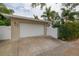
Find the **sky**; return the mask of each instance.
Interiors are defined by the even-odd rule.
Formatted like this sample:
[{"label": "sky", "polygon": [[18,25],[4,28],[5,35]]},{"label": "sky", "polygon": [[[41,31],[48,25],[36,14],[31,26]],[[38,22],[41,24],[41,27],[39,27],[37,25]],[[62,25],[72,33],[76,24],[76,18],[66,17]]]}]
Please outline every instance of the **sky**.
[{"label": "sky", "polygon": [[[5,3],[5,5],[9,8],[13,9],[14,10],[14,14],[17,15],[28,17],[33,17],[33,15],[37,15],[40,19],[42,17],[39,17],[43,14],[44,8],[42,11],[38,6],[37,8],[33,8],[31,7],[31,3]],[[47,7],[52,6],[52,10],[54,10],[58,12],[62,12],[60,10],[61,4],[51,3],[47,3]]]}]

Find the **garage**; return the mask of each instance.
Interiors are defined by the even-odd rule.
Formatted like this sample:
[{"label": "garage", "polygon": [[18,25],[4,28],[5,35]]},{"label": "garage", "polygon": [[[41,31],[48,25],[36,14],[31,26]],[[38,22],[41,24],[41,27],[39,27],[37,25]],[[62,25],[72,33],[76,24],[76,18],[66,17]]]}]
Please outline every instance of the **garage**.
[{"label": "garage", "polygon": [[6,17],[10,17],[11,19],[11,39],[15,40],[26,37],[31,37],[42,36],[46,36],[47,34],[47,27],[49,26],[49,22],[42,20],[40,20],[32,18],[20,16],[14,15],[5,15]]}]

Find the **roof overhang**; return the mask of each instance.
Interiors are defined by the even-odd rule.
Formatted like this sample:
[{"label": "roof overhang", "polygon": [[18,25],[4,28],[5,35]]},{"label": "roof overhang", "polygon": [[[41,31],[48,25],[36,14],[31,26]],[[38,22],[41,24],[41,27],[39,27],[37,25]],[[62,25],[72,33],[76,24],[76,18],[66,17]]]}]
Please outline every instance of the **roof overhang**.
[{"label": "roof overhang", "polygon": [[51,22],[39,19],[36,19],[28,17],[21,16],[15,15],[3,14],[5,17],[10,18],[14,20],[15,19],[22,21],[24,21],[33,22],[39,24],[37,23],[43,24],[47,24],[49,27],[49,23]]}]

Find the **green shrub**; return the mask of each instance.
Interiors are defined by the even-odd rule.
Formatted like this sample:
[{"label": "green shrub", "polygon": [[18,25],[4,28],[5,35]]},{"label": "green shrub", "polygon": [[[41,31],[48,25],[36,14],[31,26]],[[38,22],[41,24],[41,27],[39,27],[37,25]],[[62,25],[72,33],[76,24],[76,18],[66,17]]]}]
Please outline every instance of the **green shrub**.
[{"label": "green shrub", "polygon": [[63,24],[59,27],[59,32],[58,30],[59,33],[58,34],[60,39],[65,40],[73,40],[79,38],[79,22],[67,22]]},{"label": "green shrub", "polygon": [[0,22],[0,26],[10,26],[10,22],[11,23],[9,19],[1,19]]}]

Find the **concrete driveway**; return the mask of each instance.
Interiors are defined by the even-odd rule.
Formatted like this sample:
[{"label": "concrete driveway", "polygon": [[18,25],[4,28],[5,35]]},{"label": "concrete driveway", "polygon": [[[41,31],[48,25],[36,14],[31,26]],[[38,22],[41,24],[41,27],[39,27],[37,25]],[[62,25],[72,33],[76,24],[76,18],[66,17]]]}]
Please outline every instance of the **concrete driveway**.
[{"label": "concrete driveway", "polygon": [[16,55],[23,56],[62,56],[66,55],[64,56],[69,55],[67,56],[74,55],[79,55],[79,40],[71,42],[64,42],[57,39],[52,38],[48,37],[37,37],[33,38],[25,38],[21,39],[18,41],[14,41],[10,40],[6,41],[0,41],[0,55],[4,56],[3,55],[9,56],[13,55],[11,56],[15,55],[16,57]]},{"label": "concrete driveway", "polygon": [[53,49],[57,47],[61,44],[59,41],[60,40],[53,39],[49,37],[33,37],[31,38],[25,38],[21,39],[18,41],[14,41],[10,40],[6,41],[0,41],[0,55],[22,55],[20,56],[25,55],[38,55],[51,49]]}]

